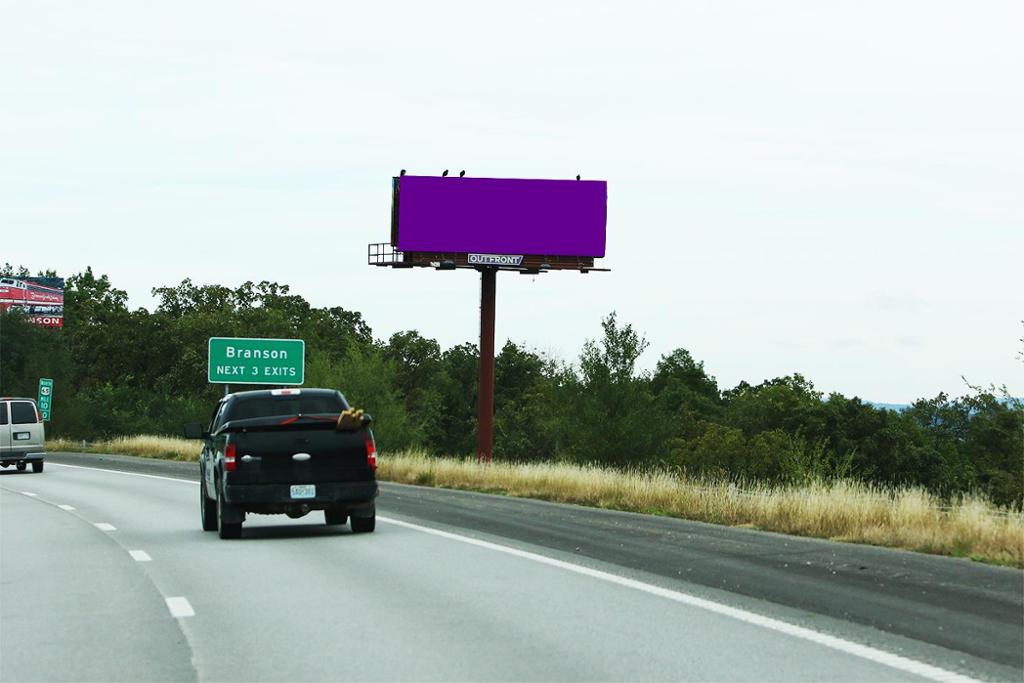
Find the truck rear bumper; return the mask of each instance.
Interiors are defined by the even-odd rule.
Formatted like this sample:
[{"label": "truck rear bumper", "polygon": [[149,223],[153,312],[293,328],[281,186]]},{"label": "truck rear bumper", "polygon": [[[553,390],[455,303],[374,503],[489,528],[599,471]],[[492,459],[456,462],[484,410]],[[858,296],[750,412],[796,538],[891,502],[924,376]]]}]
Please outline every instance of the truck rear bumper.
[{"label": "truck rear bumper", "polygon": [[321,509],[329,507],[342,507],[353,509],[372,505],[374,499],[378,494],[378,487],[376,481],[349,483],[334,483],[326,482],[316,483],[316,494],[315,498],[296,499],[291,497],[291,487],[287,484],[227,484],[224,488],[225,502],[248,511],[259,511],[263,509],[285,509],[297,506],[304,506],[308,509]]}]

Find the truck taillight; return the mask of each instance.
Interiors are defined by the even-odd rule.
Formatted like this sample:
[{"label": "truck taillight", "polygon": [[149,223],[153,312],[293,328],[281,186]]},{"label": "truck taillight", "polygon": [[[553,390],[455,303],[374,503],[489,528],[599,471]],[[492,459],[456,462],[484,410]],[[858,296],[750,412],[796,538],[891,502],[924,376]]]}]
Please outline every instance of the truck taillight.
[{"label": "truck taillight", "polygon": [[366,430],[365,439],[367,463],[371,470],[376,470],[377,466],[376,449],[375,443],[373,438],[368,429]]},{"label": "truck taillight", "polygon": [[236,445],[229,443],[226,447],[224,453],[224,464],[226,472],[232,472],[236,470]]}]

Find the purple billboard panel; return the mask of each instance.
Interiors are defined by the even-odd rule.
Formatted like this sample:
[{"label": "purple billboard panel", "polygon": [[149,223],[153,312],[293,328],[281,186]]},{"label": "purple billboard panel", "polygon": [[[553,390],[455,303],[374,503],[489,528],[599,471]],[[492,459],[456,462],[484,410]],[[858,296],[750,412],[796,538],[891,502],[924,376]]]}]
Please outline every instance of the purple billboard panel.
[{"label": "purple billboard panel", "polygon": [[607,198],[607,182],[600,181],[504,179],[412,176],[406,175],[398,179],[396,249],[405,252],[448,252],[494,254],[603,257],[605,253]]}]

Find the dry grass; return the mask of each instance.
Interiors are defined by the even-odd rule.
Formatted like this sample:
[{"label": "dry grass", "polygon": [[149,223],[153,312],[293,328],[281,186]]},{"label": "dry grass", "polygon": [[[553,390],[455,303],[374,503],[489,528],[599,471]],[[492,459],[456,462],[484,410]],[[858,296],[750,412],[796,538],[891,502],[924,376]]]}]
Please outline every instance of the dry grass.
[{"label": "dry grass", "polygon": [[123,436],[110,439],[90,442],[83,442],[64,439],[52,439],[47,441],[47,450],[52,451],[108,453],[131,455],[150,458],[190,461],[197,461],[201,448],[201,442],[174,437],[143,435],[137,436]]},{"label": "dry grass", "polygon": [[[1024,513],[998,509],[982,497],[968,497],[947,507],[928,492],[918,488],[888,490],[853,481],[819,482],[797,487],[775,487],[757,483],[740,490],[723,483],[686,479],[665,473],[639,472],[624,473],[599,467],[564,464],[527,464],[495,463],[483,466],[470,459],[436,458],[415,452],[380,455],[378,475],[384,481],[478,491],[619,510],[663,515],[727,525],[752,527],[776,532],[907,549],[928,553],[970,557],[975,560],[1024,568]],[[199,442],[170,437],[136,436],[83,444],[59,440],[47,442],[48,451],[90,451],[192,461],[198,458]]]},{"label": "dry grass", "polygon": [[798,487],[775,487],[758,483],[740,490],[723,483],[683,479],[667,473],[622,472],[598,467],[563,464],[477,464],[474,460],[440,459],[414,453],[385,455],[379,459],[379,477],[394,482],[489,492],[597,507],[671,516],[720,524],[751,527],[783,533],[907,549],[936,554],[961,556],[992,563],[1024,567],[1024,514],[998,509],[981,497],[966,498],[945,509],[935,497],[920,488],[886,490],[853,481],[820,482]]}]

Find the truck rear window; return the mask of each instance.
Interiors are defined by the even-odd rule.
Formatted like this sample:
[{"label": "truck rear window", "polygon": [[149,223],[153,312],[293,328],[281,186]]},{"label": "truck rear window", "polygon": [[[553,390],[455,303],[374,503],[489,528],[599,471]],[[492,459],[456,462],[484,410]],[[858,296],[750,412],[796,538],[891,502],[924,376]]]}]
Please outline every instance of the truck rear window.
[{"label": "truck rear window", "polygon": [[32,403],[21,401],[11,402],[11,422],[14,424],[34,424],[38,422],[38,417],[35,408]]},{"label": "truck rear window", "polygon": [[240,420],[273,416],[287,416],[305,414],[339,413],[347,408],[339,397],[330,395],[320,396],[299,395],[301,396],[262,397],[236,401],[230,408],[225,421]]}]

